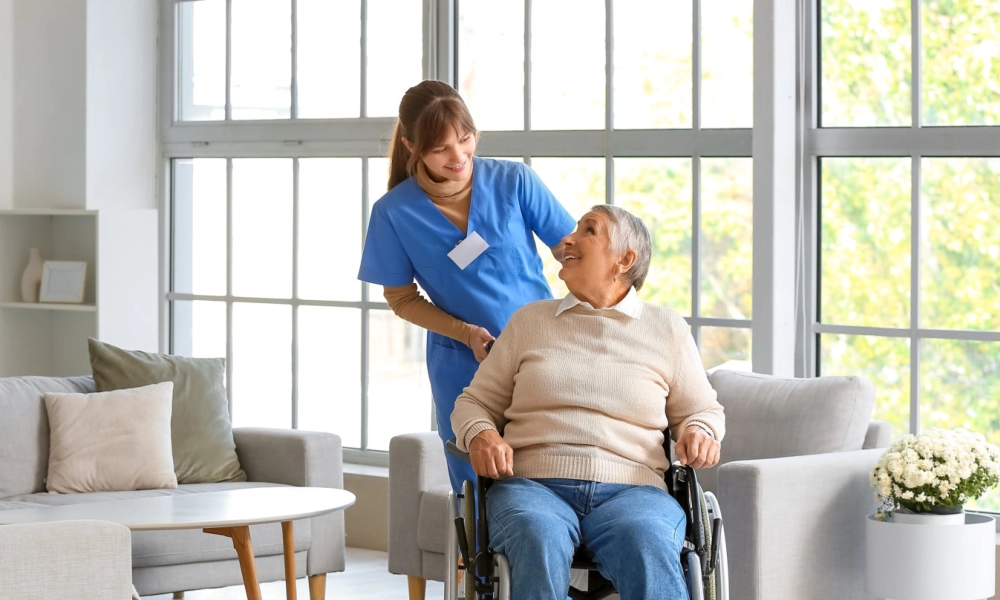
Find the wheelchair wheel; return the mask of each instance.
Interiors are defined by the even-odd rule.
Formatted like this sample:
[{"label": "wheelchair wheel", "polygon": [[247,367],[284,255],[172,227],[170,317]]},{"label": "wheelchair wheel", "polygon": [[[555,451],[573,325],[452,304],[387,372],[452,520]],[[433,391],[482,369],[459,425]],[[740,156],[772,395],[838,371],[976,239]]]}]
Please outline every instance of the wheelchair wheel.
[{"label": "wheelchair wheel", "polygon": [[498,600],[511,600],[510,595],[510,565],[506,556],[497,552],[494,556],[496,568],[496,594],[495,598]]},{"label": "wheelchair wheel", "polygon": [[[703,531],[701,539],[705,552],[706,557],[712,556],[713,547],[716,542],[712,537],[712,531],[711,527],[705,527],[703,524],[712,523],[712,520],[706,495],[700,486],[698,490],[702,516],[701,522]],[[716,578],[710,574],[704,581],[705,595],[706,600],[716,600]]]},{"label": "wheelchair wheel", "polygon": [[479,551],[476,539],[476,511],[475,488],[474,482],[470,480],[465,480],[462,487],[463,499],[462,503],[465,534],[468,544],[470,564],[465,565],[466,572],[464,576],[465,600],[471,600],[477,598],[475,587],[476,578],[475,559]]},{"label": "wheelchair wheel", "polygon": [[[728,579],[728,557],[727,553],[724,527],[723,527],[718,538],[713,538],[711,542],[713,546],[718,546],[718,561],[712,579],[715,587],[714,591],[716,600],[729,600]],[[704,492],[705,502],[712,519],[717,518],[722,518],[722,512],[717,497],[711,492]]]}]

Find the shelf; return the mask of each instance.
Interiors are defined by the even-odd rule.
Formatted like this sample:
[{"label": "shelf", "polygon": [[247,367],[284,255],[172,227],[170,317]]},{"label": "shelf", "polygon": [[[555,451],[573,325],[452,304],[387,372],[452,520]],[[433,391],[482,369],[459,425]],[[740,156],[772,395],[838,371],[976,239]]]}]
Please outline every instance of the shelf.
[{"label": "shelf", "polygon": [[77,209],[41,208],[36,209],[4,209],[0,210],[0,215],[23,216],[92,216],[97,214],[97,210]]},{"label": "shelf", "polygon": [[96,305],[92,304],[34,303],[17,302],[0,302],[0,308],[24,309],[41,310],[65,311],[84,312],[96,312]]}]

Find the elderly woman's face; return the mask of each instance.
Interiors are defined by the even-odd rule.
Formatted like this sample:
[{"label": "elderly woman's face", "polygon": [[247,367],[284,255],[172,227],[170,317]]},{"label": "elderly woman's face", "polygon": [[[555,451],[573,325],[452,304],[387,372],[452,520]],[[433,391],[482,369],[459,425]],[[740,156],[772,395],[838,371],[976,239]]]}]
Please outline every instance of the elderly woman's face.
[{"label": "elderly woman's face", "polygon": [[566,283],[569,290],[579,297],[577,290],[591,290],[597,287],[608,287],[612,285],[613,278],[617,273],[617,259],[613,254],[610,247],[610,219],[605,214],[591,211],[585,214],[577,224],[577,229],[562,240],[564,247],[564,255],[559,277]]}]

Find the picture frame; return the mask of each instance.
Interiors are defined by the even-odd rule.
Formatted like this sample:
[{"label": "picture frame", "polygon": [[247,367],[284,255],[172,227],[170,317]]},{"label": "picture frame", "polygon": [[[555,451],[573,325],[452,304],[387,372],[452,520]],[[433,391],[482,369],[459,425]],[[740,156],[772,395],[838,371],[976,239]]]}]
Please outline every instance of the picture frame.
[{"label": "picture frame", "polygon": [[39,298],[39,302],[64,303],[83,303],[84,299],[87,265],[86,261],[60,261],[46,260],[43,264]]}]

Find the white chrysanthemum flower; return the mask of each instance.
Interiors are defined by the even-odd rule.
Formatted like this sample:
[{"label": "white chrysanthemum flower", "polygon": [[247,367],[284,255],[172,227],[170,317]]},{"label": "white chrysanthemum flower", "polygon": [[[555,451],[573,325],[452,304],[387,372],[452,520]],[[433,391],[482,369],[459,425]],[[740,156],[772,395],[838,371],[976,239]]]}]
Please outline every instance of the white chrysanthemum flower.
[{"label": "white chrysanthemum flower", "polygon": [[964,430],[929,429],[915,436],[907,434],[896,440],[880,458],[868,478],[887,511],[903,503],[917,510],[935,505],[954,506],[976,499],[1000,482],[1000,448],[986,441],[985,435]]}]

